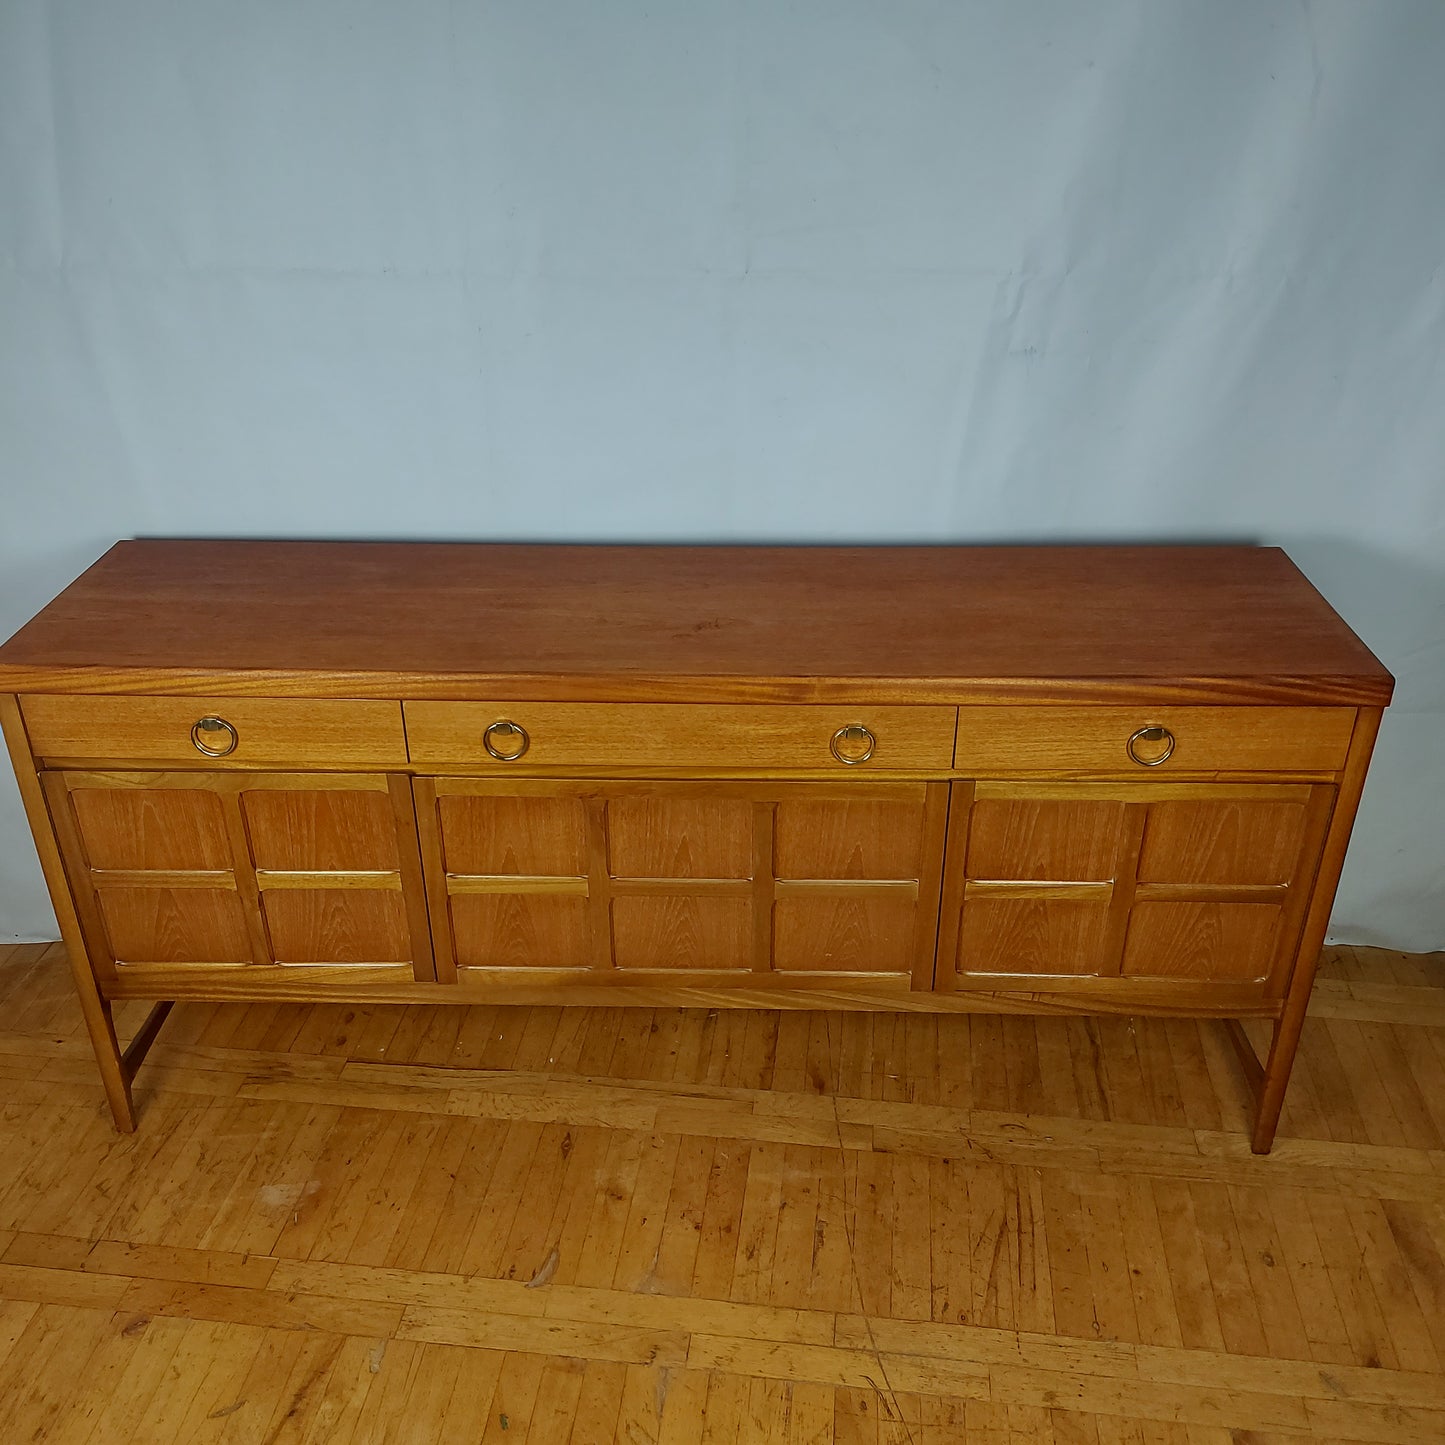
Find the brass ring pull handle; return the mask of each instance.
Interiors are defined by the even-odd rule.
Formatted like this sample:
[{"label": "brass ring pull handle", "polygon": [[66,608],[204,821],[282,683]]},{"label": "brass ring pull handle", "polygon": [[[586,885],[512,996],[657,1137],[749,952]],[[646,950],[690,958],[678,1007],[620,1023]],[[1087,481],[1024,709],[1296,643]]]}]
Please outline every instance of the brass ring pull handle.
[{"label": "brass ring pull handle", "polygon": [[190,730],[191,741],[198,751],[207,757],[224,757],[235,751],[239,741],[237,729],[225,719],[214,716],[206,716],[197,720]]},{"label": "brass ring pull handle", "polygon": [[876,745],[876,737],[867,727],[860,724],[849,724],[837,730],[830,740],[830,751],[837,761],[845,765],[856,765],[866,762],[873,755]]},{"label": "brass ring pull handle", "polygon": [[489,725],[483,733],[483,743],[490,756],[500,761],[514,761],[523,756],[529,748],[530,740],[528,733],[522,726],[508,720],[499,720]]},{"label": "brass ring pull handle", "polygon": [[[1149,725],[1135,731],[1127,741],[1128,755],[1135,763],[1145,767],[1158,767],[1168,760],[1175,748],[1175,737],[1168,728],[1158,725]],[[1140,743],[1145,744],[1145,751],[1141,756]]]}]

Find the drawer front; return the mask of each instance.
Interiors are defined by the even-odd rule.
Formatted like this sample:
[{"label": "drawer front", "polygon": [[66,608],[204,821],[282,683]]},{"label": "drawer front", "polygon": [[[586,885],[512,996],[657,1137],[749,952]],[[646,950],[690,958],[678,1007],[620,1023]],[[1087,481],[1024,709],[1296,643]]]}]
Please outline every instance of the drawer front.
[{"label": "drawer front", "polygon": [[654,768],[737,771],[827,769],[843,775],[878,770],[947,770],[952,756],[956,710],[950,707],[734,706],[730,705],[410,702],[404,707],[411,761],[419,765],[477,766],[500,770],[583,768],[609,771]]},{"label": "drawer front", "polygon": [[[398,702],[188,697],[41,696],[23,697],[22,710],[35,755],[68,759],[136,761],[221,767],[273,766],[278,764],[406,766],[406,745]],[[198,727],[202,720],[216,720],[219,726]]]},{"label": "drawer front", "polygon": [[1155,775],[1233,771],[1330,772],[1343,767],[1356,715],[1352,708],[1268,707],[1163,707],[962,707],[959,713],[954,767],[977,776],[1001,773],[1082,773]]}]

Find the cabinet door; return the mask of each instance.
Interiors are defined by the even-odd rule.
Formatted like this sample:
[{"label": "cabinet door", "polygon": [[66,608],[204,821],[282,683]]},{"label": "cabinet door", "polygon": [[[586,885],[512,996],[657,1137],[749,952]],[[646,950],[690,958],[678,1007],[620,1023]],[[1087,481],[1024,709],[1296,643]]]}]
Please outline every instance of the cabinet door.
[{"label": "cabinet door", "polygon": [[980,783],[954,785],[937,975],[939,988],[1000,987],[1127,992],[1204,983],[1230,986],[1239,996],[1279,997],[1287,981],[1334,794],[1324,785]]},{"label": "cabinet door", "polygon": [[378,775],[55,772],[44,775],[46,792],[93,959],[104,976],[231,966],[337,967],[419,979],[434,978],[408,779]]},{"label": "cabinet door", "polygon": [[439,778],[416,780],[417,807],[441,979],[469,970],[546,970],[579,978],[647,981],[724,980],[806,986],[848,977],[931,986],[947,785],[568,782]]}]

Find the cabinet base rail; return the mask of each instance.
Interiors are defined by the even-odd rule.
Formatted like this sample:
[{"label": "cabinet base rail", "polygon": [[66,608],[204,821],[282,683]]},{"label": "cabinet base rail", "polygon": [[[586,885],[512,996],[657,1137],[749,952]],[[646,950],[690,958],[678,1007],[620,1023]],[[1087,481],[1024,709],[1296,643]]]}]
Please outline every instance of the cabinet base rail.
[{"label": "cabinet base rail", "polygon": [[[1286,1051],[1278,1048],[1281,1032],[1280,1019],[1273,1020],[1272,1045],[1267,1063],[1261,1061],[1239,1017],[1214,1019],[1223,1027],[1233,1047],[1254,1106],[1250,1148],[1258,1155],[1271,1152],[1283,1098],[1299,1036]],[[121,1048],[114,1033],[109,1000],[100,1000],[108,1031],[92,1039],[103,1080],[118,1080],[120,1088],[106,1088],[117,1132],[134,1133],[139,1123],[132,1089],[138,1072],[177,1000],[156,1001],[127,1045]],[[885,1002],[873,1011],[889,1011]]]}]

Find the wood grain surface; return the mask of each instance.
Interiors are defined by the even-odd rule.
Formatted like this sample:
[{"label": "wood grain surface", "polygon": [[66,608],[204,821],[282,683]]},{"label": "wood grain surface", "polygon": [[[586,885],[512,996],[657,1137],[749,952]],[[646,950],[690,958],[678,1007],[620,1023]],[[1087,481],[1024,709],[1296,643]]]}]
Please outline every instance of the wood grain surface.
[{"label": "wood grain surface", "polygon": [[[490,1445],[1125,1445],[1282,1445],[1286,1441],[1435,1445],[1445,1429],[1445,957],[1329,949],[1312,1002],[1278,1144],[1268,1159],[1248,1153],[1250,1102],[1221,1022],[814,1014],[626,1009],[177,1004],[136,1083],[146,1125],[123,1139],[111,1130],[60,945],[0,949],[0,1415],[5,1439],[59,1445],[364,1445],[462,1440]],[[144,1005],[118,1008],[122,1038],[141,1027]]]},{"label": "wood grain surface", "polygon": [[110,981],[127,968],[254,964],[258,966],[411,963],[407,976],[429,981],[433,972],[414,810],[407,780],[375,774],[234,772],[47,772],[41,775],[57,840],[67,860],[72,895],[98,976]]},{"label": "wood grain surface", "polygon": [[120,543],[0,649],[0,689],[381,697],[762,701],[1176,700],[1384,704],[1393,686],[1389,674],[1279,549],[1244,547],[669,547],[149,540]]}]

